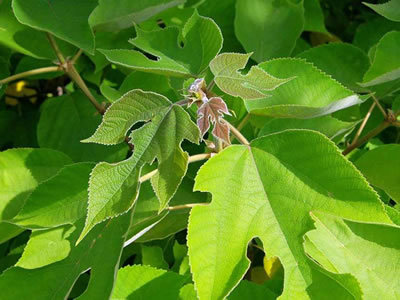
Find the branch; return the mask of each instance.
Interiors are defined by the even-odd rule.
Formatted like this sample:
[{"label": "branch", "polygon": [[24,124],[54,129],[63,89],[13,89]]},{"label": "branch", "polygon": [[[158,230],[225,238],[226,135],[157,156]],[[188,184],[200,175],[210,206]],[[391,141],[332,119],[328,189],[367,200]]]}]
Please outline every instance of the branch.
[{"label": "branch", "polygon": [[373,102],[367,113],[362,122],[362,123],[359,128],[355,136],[351,145],[356,143],[363,130],[364,129],[367,122],[373,110],[377,104],[377,102]]},{"label": "branch", "polygon": [[344,155],[346,155],[352,151],[356,148],[362,145],[368,141],[371,138],[377,135],[383,131],[385,129],[392,125],[391,123],[385,120],[385,121],[365,135],[364,137],[360,139],[355,143],[353,143],[346,148],[342,153]]},{"label": "branch", "polygon": [[224,120],[223,120],[228,126],[230,129],[233,135],[237,138],[240,143],[245,145],[249,145],[249,144],[248,140],[244,137],[238,129],[237,129],[231,124],[228,121]]},{"label": "branch", "polygon": [[0,80],[0,85],[8,83],[12,81],[31,76],[39,74],[54,72],[60,71],[61,70],[59,66],[48,66],[50,67],[45,67],[32,70],[28,71],[13,75],[2,80]]},{"label": "branch", "polygon": [[49,33],[47,33],[47,37],[50,43],[52,48],[53,48],[58,59],[61,64],[65,64],[65,59],[56,42],[53,36]]},{"label": "branch", "polygon": [[[204,154],[199,154],[191,156],[188,159],[188,163],[191,163],[199,161],[208,159],[211,157],[211,153],[202,153]],[[148,180],[153,176],[158,173],[158,169],[156,169],[144,175],[139,178],[139,182],[142,183]]]},{"label": "branch", "polygon": [[382,106],[379,101],[375,96],[375,95],[372,94],[371,96],[378,107],[381,111],[385,119],[389,118],[388,117],[388,116],[385,110]]}]

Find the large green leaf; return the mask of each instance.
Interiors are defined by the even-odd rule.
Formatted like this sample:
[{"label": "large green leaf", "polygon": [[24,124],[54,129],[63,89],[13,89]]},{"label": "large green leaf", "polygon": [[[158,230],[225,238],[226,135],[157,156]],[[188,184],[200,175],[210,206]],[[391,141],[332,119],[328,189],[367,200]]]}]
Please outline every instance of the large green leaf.
[{"label": "large green leaf", "polygon": [[40,184],[32,193],[27,200],[23,208],[19,213],[12,221],[13,223],[26,228],[45,228],[54,227],[66,224],[73,224],[80,219],[85,216],[87,204],[88,192],[88,183],[90,173],[95,163],[78,163],[66,166],[60,170],[58,174],[46,181]]},{"label": "large green leaf", "polygon": [[270,74],[279,78],[289,78],[294,77],[288,82],[271,91],[271,96],[263,99],[248,101],[245,102],[248,110],[251,114],[285,118],[311,118],[326,115],[345,108],[358,104],[362,102],[359,96],[355,94],[305,60],[292,58],[286,58],[282,59],[276,59],[260,64],[259,67]]},{"label": "large green leaf", "polygon": [[386,2],[379,4],[374,4],[363,2],[363,4],[369,7],[379,14],[392,21],[395,21],[400,22],[400,1],[398,0],[390,0]]},{"label": "large green leaf", "polygon": [[330,75],[335,79],[347,87],[355,91],[360,91],[360,86],[357,84],[362,81],[363,76],[370,65],[368,57],[362,50],[350,44],[342,43],[332,43],[312,48],[298,55],[298,57],[304,58],[308,61],[311,62],[322,71]]},{"label": "large green leaf", "polygon": [[377,45],[376,48],[374,58],[371,66],[364,76],[362,86],[367,87],[376,85],[395,80],[400,78],[400,56],[398,55],[400,47],[400,31],[393,31],[384,35]]},{"label": "large green leaf", "polygon": [[108,218],[113,217],[126,211],[132,206],[136,198],[140,169],[146,163],[152,163],[156,158],[158,162],[158,173],[152,177],[152,184],[160,201],[160,210],[164,208],[175,192],[186,172],[188,154],[181,149],[180,144],[184,138],[196,144],[199,139],[199,131],[183,108],[170,102],[166,97],[152,92],[144,92],[140,90],[133,90],[111,105],[104,115],[103,121],[92,137],[84,141],[109,145],[119,143],[123,141],[129,129],[138,122],[147,122],[144,126],[133,131],[129,136],[133,143],[135,148],[132,156],[126,160],[116,164],[100,163],[93,169],[89,184],[89,200],[88,215],[82,237],[96,224]]},{"label": "large green leaf", "polygon": [[184,3],[186,0],[156,0],[134,1],[127,0],[119,1],[117,6],[114,0],[100,0],[98,5],[90,15],[89,22],[93,29],[97,31],[115,31],[131,27],[134,23],[138,24],[166,9]]},{"label": "large green leaf", "polygon": [[387,299],[400,299],[400,279],[398,275],[398,266],[400,259],[400,227],[397,227],[385,224],[375,224],[361,223],[342,219],[325,213],[315,212],[311,214],[315,222],[316,229],[309,232],[306,235],[311,241],[324,255],[339,273],[350,273],[354,275],[360,283],[365,299],[376,299],[380,297]]},{"label": "large green leaf", "polygon": [[305,18],[304,29],[306,31],[312,31],[316,32],[327,33],[324,22],[324,15],[319,0],[304,0],[304,20]]},{"label": "large green leaf", "polygon": [[235,31],[239,40],[247,52],[254,52],[254,59],[258,62],[262,62],[268,59],[279,57],[289,56],[294,48],[297,40],[303,30],[304,22],[304,12],[302,0],[296,2],[289,0],[270,0],[272,1],[256,0],[251,1],[243,0],[238,0],[236,5]]},{"label": "large green leaf", "polygon": [[310,210],[325,211],[354,220],[391,223],[378,197],[358,171],[343,157],[335,146],[324,136],[315,132],[303,130],[290,130],[253,140],[249,146],[235,145],[227,148],[204,164],[196,178],[195,190],[211,192],[213,196],[211,205],[193,208],[189,220],[188,242],[190,263],[195,285],[201,299],[220,299],[227,295],[244,275],[249,266],[249,261],[246,256],[247,244],[255,237],[260,237],[268,257],[278,256],[283,265],[285,277],[284,292],[280,299],[303,299],[310,298],[306,290],[313,280],[313,276],[310,265],[303,251],[303,235],[312,228],[312,221],[309,215]]},{"label": "large green leaf", "polygon": [[207,68],[209,63],[219,52],[222,46],[222,35],[218,27],[212,19],[206,18],[198,15],[197,10],[185,25],[182,31],[183,40],[181,45],[178,38],[179,32],[178,28],[173,27],[152,31],[145,31],[136,26],[137,37],[129,41],[135,46],[141,50],[158,58],[154,60],[147,57],[140,51],[126,50],[99,50],[112,62],[130,68],[142,71],[172,76],[185,77],[197,77]]},{"label": "large green leaf", "polygon": [[173,272],[169,272],[148,266],[140,265],[136,265],[132,266],[128,266],[121,269],[118,272],[115,289],[114,290],[111,299],[157,299],[174,300],[178,299],[180,289],[184,284],[186,280],[186,277]]},{"label": "large green leaf", "polygon": [[281,79],[270,75],[258,66],[252,66],[246,75],[241,74],[239,70],[243,69],[246,65],[249,59],[252,54],[223,53],[213,59],[210,64],[210,68],[215,77],[214,80],[218,87],[224,92],[233,96],[238,96],[244,99],[257,99],[266,97],[275,88],[291,80],[293,78],[285,79]]},{"label": "large green leaf", "polygon": [[356,167],[360,170],[370,183],[382,189],[394,200],[399,204],[400,202],[400,145],[394,144],[389,145],[383,145],[367,152],[358,159],[355,163]]},{"label": "large green leaf", "polygon": [[41,114],[37,130],[38,141],[40,146],[55,149],[63,152],[67,154],[75,161],[105,161],[112,162],[120,160],[126,157],[128,149],[127,145],[122,145],[110,147],[106,147],[98,145],[90,145],[81,143],[80,140],[85,138],[93,132],[101,122],[101,116],[83,93],[79,91],[68,95],[48,99],[43,105]]},{"label": "large green leaf", "polygon": [[88,17],[97,4],[97,0],[87,0],[83,2],[79,0],[71,0],[67,1],[59,0],[13,0],[12,4],[15,15],[19,22],[35,29],[46,31],[51,33],[59,38],[68,42],[94,55],[94,36],[88,22]]},{"label": "large green leaf", "polygon": [[31,191],[36,188],[39,183],[44,181],[54,175],[66,164],[72,163],[71,159],[64,154],[55,150],[45,149],[32,149],[11,149],[0,153],[0,220],[9,220],[17,214],[24,204]]},{"label": "large green leaf", "polygon": [[[35,30],[18,22],[11,7],[11,0],[5,0],[0,2],[0,22],[1,26],[0,35],[0,44],[12,49],[23,54],[39,58],[55,59],[56,57],[54,52],[50,45],[45,33]],[[66,43],[59,41],[59,47],[66,55],[71,54],[74,48]]]},{"label": "large green leaf", "polygon": [[[79,222],[74,231],[71,233],[70,225],[66,225],[64,235],[61,240],[58,235],[46,234],[50,232],[59,231],[59,228],[48,229],[40,233],[54,238],[48,242],[59,243],[53,246],[54,250],[59,249],[65,250],[65,246],[58,244],[68,242],[71,248],[69,255],[65,259],[39,268],[30,269],[24,268],[31,264],[39,265],[42,258],[38,257],[40,249],[29,248],[29,254],[33,255],[29,262],[25,261],[24,267],[17,266],[9,269],[0,276],[0,287],[3,299],[16,300],[33,298],[38,299],[67,299],[75,282],[82,273],[91,268],[90,280],[86,290],[78,299],[109,299],[112,291],[126,232],[128,230],[131,218],[131,213],[129,213],[96,226],[88,236],[78,246],[74,247],[84,222]],[[53,254],[55,262],[61,255],[57,259],[57,254]],[[36,247],[42,247],[41,243],[36,243]],[[46,247],[44,251],[50,251]],[[26,255],[25,260],[30,259]]]}]

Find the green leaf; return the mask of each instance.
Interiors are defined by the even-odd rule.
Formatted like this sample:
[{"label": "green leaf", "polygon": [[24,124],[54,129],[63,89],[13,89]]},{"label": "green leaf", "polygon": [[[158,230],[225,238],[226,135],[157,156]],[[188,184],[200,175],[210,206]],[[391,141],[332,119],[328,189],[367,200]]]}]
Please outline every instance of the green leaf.
[{"label": "green leaf", "polygon": [[64,259],[68,256],[71,250],[70,242],[67,240],[75,229],[72,225],[58,227],[51,230],[37,230],[33,231],[28,242],[25,247],[23,254],[16,264],[16,266],[26,269],[34,269],[46,266]]},{"label": "green leaf", "polygon": [[[83,295],[79,297],[80,300],[87,299],[108,299],[111,295],[122,249],[125,239],[125,235],[130,223],[131,215],[130,213],[96,226],[88,236],[77,246],[72,248],[68,257],[62,260],[39,268],[31,269],[27,269],[17,266],[6,270],[0,277],[0,288],[5,299],[13,300],[28,299],[33,297],[39,299],[67,299],[70,292],[75,282],[81,274],[91,268],[89,284]],[[83,222],[79,222],[76,229],[71,234],[64,236],[64,240],[60,240],[57,237],[49,242],[65,243],[66,240],[72,247],[78,237],[83,224]],[[29,252],[35,255],[41,250],[31,248]],[[61,230],[57,228],[42,231],[42,235],[48,232]],[[61,245],[54,245],[56,250]],[[31,263],[36,262],[33,257]],[[38,242],[37,246],[41,246]]]},{"label": "green leaf", "polygon": [[330,75],[348,88],[357,91],[363,91],[358,84],[358,83],[362,81],[363,76],[368,69],[370,64],[368,57],[362,50],[350,44],[342,43],[332,43],[312,48],[298,55],[297,57],[303,58],[312,63],[322,71]]},{"label": "green leaf", "polygon": [[155,15],[171,7],[176,6],[185,2],[185,0],[155,0],[137,1],[123,0],[118,2],[118,5],[115,5],[115,1],[111,0],[100,0],[98,5],[90,15],[89,22],[92,28],[97,31],[115,31],[131,27],[134,23],[138,24]]},{"label": "green leaf", "polygon": [[64,154],[55,150],[45,149],[24,149],[11,149],[0,153],[0,220],[10,220],[19,212],[32,190],[36,188],[38,184],[46,180],[54,175],[66,164],[72,163],[71,159]]},{"label": "green leaf", "polygon": [[372,86],[395,80],[400,78],[400,57],[398,54],[400,47],[400,31],[393,31],[384,35],[377,45],[376,48],[374,58],[372,64],[368,70],[365,74],[361,86],[366,87]]},{"label": "green leaf", "polygon": [[52,148],[63,152],[67,154],[75,161],[103,161],[113,162],[123,159],[126,155],[129,148],[125,145],[121,145],[107,148],[99,145],[90,145],[81,143],[80,140],[91,134],[101,122],[101,116],[83,93],[79,91],[68,95],[47,99],[43,105],[41,114],[37,130],[38,142],[41,147]]},{"label": "green leaf", "polygon": [[375,299],[380,296],[386,299],[398,299],[400,296],[398,269],[397,265],[400,258],[400,227],[383,224],[376,224],[360,223],[342,219],[326,213],[315,212],[311,214],[315,222],[316,229],[309,232],[306,235],[335,267],[339,273],[350,273],[354,275],[360,283],[365,299]]},{"label": "green leaf", "polygon": [[238,286],[232,292],[229,297],[229,300],[240,300],[244,299],[265,300],[272,300],[277,298],[277,295],[270,290],[264,285],[257,284],[246,280],[242,280]]},{"label": "green leaf", "polygon": [[66,41],[94,55],[94,36],[88,22],[88,17],[97,4],[97,0],[88,0],[84,2],[77,0],[71,0],[67,1],[59,0],[38,1],[34,0],[12,0],[13,10],[18,21],[25,25],[29,26],[35,29],[46,31],[61,39]]},{"label": "green leaf", "polygon": [[289,129],[308,129],[318,131],[326,136],[330,139],[335,139],[344,135],[350,131],[356,126],[357,122],[345,122],[333,117],[328,115],[316,118],[308,119],[292,119],[272,118],[266,121],[264,126],[259,132],[258,136],[262,136],[278,132]]},{"label": "green leaf", "polygon": [[244,99],[256,99],[263,98],[269,95],[270,92],[279,86],[291,80],[293,78],[285,79],[277,78],[269,74],[258,66],[252,66],[246,75],[242,75],[239,70],[244,68],[252,54],[223,53],[213,59],[210,64],[210,68],[215,77],[214,80],[218,87],[224,92],[233,96],[238,96]]},{"label": "green leaf", "polygon": [[165,261],[164,257],[163,250],[161,247],[157,246],[149,246],[141,245],[142,263],[144,265],[152,266],[153,267],[168,270],[169,266],[167,262]]},{"label": "green leaf", "polygon": [[111,299],[157,299],[174,300],[178,299],[179,291],[185,282],[186,278],[176,273],[157,269],[149,266],[135,265],[133,266],[128,266],[121,269],[118,272],[116,283]]},{"label": "green leaf", "polygon": [[210,206],[193,207],[189,220],[188,236],[189,258],[196,288],[201,299],[219,299],[228,295],[245,273],[249,266],[249,261],[246,256],[247,245],[252,238],[258,237],[262,240],[266,254],[270,257],[277,256],[284,267],[285,281],[282,299],[299,299],[308,298],[306,288],[312,283],[312,274],[308,260],[303,251],[303,234],[313,228],[309,212],[313,210],[325,211],[355,220],[391,223],[378,197],[358,171],[343,157],[335,146],[323,135],[311,131],[301,130],[290,130],[256,139],[251,142],[250,146],[236,145],[227,148],[212,158],[202,166],[196,178],[195,190],[211,192],[214,198]]},{"label": "green leaf", "polygon": [[250,52],[254,51],[254,58],[258,63],[273,58],[285,56],[289,56],[294,48],[297,40],[303,30],[304,22],[304,11],[302,1],[295,1],[299,3],[294,3],[290,0],[274,0],[270,1],[258,0],[249,1],[245,0],[238,0],[236,4],[236,8],[235,29],[236,35],[246,51]]},{"label": "green leaf", "polygon": [[[50,45],[45,33],[33,29],[18,22],[11,7],[11,0],[4,0],[0,2],[0,22],[1,26],[0,35],[0,44],[1,44],[18,52],[37,58],[55,59],[56,57],[54,52]],[[75,48],[66,43],[59,41],[59,46],[63,53],[68,54],[72,54]]]},{"label": "green leaf", "polygon": [[312,118],[327,115],[336,111],[361,103],[362,101],[358,96],[318,69],[311,64],[302,59],[290,58],[282,58],[273,60],[260,64],[259,67],[273,76],[281,78],[294,78],[285,84],[278,87],[271,92],[271,96],[267,98],[245,102],[247,109],[251,114],[256,115],[286,118]]},{"label": "green leaf", "polygon": [[372,150],[368,151],[355,162],[356,167],[360,170],[370,183],[384,190],[392,199],[398,203],[400,203],[400,184],[399,186],[400,178],[400,145],[392,144],[380,146]]},{"label": "green leaf", "polygon": [[320,1],[318,0],[304,0],[304,17],[305,21],[304,26],[304,31],[312,31],[316,32],[327,33],[324,22],[324,15],[320,5]]},{"label": "green leaf", "polygon": [[89,184],[89,198],[88,215],[82,237],[96,224],[106,219],[120,214],[128,210],[133,204],[136,199],[139,173],[142,166],[146,163],[152,163],[156,158],[158,162],[158,173],[152,177],[152,184],[160,201],[160,211],[164,208],[175,192],[186,172],[188,154],[181,149],[180,145],[184,138],[194,143],[198,143],[199,137],[199,130],[182,107],[173,104],[165,97],[155,93],[138,90],[132,90],[110,106],[104,115],[103,121],[92,137],[83,141],[109,145],[122,142],[127,132],[132,126],[141,121],[147,122],[144,126],[133,131],[129,136],[135,146],[135,149],[132,156],[126,160],[116,164],[100,163],[93,169]]},{"label": "green leaf", "polygon": [[73,224],[78,220],[85,216],[87,204],[88,192],[88,182],[90,173],[95,163],[78,163],[66,166],[60,170],[58,174],[46,181],[40,184],[32,193],[27,200],[24,206],[17,216],[12,221],[13,223],[26,228],[45,228],[54,227],[66,224]]},{"label": "green leaf", "polygon": [[183,41],[183,48],[179,43],[178,37],[179,31],[174,27],[166,27],[168,28],[152,31],[144,31],[136,26],[137,33],[137,37],[129,41],[135,46],[141,50],[158,58],[156,61],[146,57],[141,51],[123,50],[100,50],[111,62],[140,71],[154,73],[171,76],[186,77],[197,77],[207,68],[209,63],[219,52],[222,46],[222,35],[218,27],[212,19],[200,16],[195,12],[185,25],[182,31]]},{"label": "green leaf", "polygon": [[379,14],[392,21],[400,22],[400,1],[398,0],[390,0],[386,2],[381,4],[374,4],[363,2],[363,4],[369,7]]}]

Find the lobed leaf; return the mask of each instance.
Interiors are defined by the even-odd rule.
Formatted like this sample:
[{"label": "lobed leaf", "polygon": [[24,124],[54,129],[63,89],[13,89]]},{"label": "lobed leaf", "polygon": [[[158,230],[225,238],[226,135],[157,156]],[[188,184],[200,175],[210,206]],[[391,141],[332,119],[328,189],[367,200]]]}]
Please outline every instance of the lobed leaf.
[{"label": "lobed leaf", "polygon": [[160,201],[160,210],[164,208],[175,192],[186,172],[188,155],[179,147],[184,138],[197,144],[199,137],[199,131],[196,125],[190,120],[190,116],[179,106],[172,103],[164,96],[151,92],[144,92],[140,90],[132,90],[110,106],[104,115],[103,121],[92,137],[83,141],[105,144],[114,144],[122,142],[129,129],[140,121],[147,122],[140,128],[133,131],[129,136],[135,147],[132,156],[126,160],[116,164],[98,163],[92,172],[89,183],[89,197],[88,214],[85,227],[80,239],[96,224],[108,218],[117,216],[132,207],[138,192],[138,177],[142,166],[147,163],[151,163],[157,158],[159,172],[152,179],[152,185]]},{"label": "lobed leaf", "polygon": [[252,54],[222,53],[213,59],[210,64],[210,68],[215,77],[214,80],[218,87],[224,92],[233,96],[238,96],[244,99],[256,99],[263,98],[269,95],[269,92],[281,85],[291,80],[293,78],[285,79],[277,78],[269,74],[258,66],[252,66],[246,75],[242,75],[239,70],[244,68]]},{"label": "lobed leaf", "polygon": [[254,115],[266,116],[284,118],[297,118],[304,119],[317,117],[327,115],[337,111],[363,102],[360,97],[340,84],[305,60],[293,58],[283,58],[265,62],[259,65],[261,69],[275,76],[282,78],[293,78],[288,82],[271,91],[271,96],[267,98],[251,101],[244,101],[249,112]]},{"label": "lobed leaf", "polygon": [[307,290],[313,280],[314,276],[307,258],[303,250],[303,235],[312,228],[312,222],[308,212],[317,210],[360,221],[391,223],[378,197],[358,171],[341,155],[336,147],[323,135],[311,131],[301,130],[290,130],[252,140],[250,146],[236,145],[227,148],[212,158],[202,166],[196,178],[195,190],[212,193],[213,199],[210,205],[193,208],[189,220],[188,235],[189,257],[193,277],[200,299],[218,299],[226,297],[243,277],[249,267],[249,261],[246,256],[247,245],[255,237],[260,237],[268,257],[278,256],[284,268],[284,291],[279,299],[304,299],[311,298]]},{"label": "lobed leaf", "polygon": [[133,45],[142,51],[156,57],[156,60],[150,59],[140,51],[124,50],[98,50],[102,53],[112,62],[126,67],[145,72],[149,72],[164,75],[182,77],[198,77],[207,68],[209,63],[219,52],[222,46],[222,35],[218,27],[212,19],[200,16],[196,10],[191,18],[186,23],[182,31],[183,42],[180,46],[179,31],[176,27],[168,27],[164,29],[152,31],[145,31],[136,26],[137,36],[130,41]]}]

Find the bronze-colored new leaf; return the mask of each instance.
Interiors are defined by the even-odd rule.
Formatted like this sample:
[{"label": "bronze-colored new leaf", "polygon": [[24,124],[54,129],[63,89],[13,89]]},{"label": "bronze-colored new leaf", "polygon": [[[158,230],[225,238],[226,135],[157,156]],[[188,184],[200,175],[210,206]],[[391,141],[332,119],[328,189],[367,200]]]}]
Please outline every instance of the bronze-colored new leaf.
[{"label": "bronze-colored new leaf", "polygon": [[212,97],[207,101],[202,104],[199,108],[197,112],[198,115],[197,124],[201,132],[201,136],[203,137],[210,127],[210,121],[214,126],[212,133],[214,136],[220,139],[229,144],[229,133],[230,131],[228,126],[223,120],[224,114],[230,115],[226,104],[221,97]]}]

